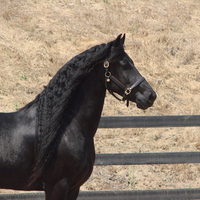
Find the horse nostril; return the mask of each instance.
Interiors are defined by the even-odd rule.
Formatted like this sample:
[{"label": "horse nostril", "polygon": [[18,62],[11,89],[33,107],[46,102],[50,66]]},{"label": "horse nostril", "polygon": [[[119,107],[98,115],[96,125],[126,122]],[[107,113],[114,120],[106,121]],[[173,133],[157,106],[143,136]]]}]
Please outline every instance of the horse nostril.
[{"label": "horse nostril", "polygon": [[155,92],[152,92],[149,96],[149,102],[151,103],[155,101],[156,97],[157,97]]}]

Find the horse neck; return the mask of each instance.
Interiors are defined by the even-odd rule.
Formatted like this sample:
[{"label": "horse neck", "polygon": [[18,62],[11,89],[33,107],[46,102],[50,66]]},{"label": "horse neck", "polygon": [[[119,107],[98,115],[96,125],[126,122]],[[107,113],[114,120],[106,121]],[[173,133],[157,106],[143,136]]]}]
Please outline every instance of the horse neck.
[{"label": "horse neck", "polygon": [[97,129],[101,115],[101,114],[103,107],[105,96],[106,88],[105,90],[104,80],[103,76],[104,72],[101,66],[96,66],[83,80],[78,87],[76,92],[72,100],[71,101],[70,105],[66,111],[64,117],[71,121],[72,123],[71,127],[72,126],[81,127],[79,128],[78,128],[83,135],[87,137],[93,137]]}]

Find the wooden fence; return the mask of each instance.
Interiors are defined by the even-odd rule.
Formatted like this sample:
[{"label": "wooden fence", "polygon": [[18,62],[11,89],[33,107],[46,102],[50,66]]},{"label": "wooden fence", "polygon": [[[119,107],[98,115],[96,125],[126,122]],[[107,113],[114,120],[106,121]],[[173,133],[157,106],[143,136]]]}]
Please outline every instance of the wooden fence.
[{"label": "wooden fence", "polygon": [[[148,190],[106,191],[81,191],[78,200],[104,200],[102,199],[111,200],[163,200],[180,199],[184,200],[189,199],[200,199],[200,188],[190,188],[188,189],[172,189]],[[101,154],[97,154],[96,157],[95,165],[130,165],[153,164],[164,164],[187,163],[200,163],[200,152],[171,152],[167,153],[141,153]],[[112,117],[102,117],[98,128],[136,128],[165,127],[189,127],[200,126],[200,115],[182,115],[180,116],[142,116],[134,117],[136,116],[118,117],[120,116]],[[44,200],[44,194],[40,192],[38,193],[7,194],[0,194],[0,200],[10,200],[24,199],[35,200]]]}]

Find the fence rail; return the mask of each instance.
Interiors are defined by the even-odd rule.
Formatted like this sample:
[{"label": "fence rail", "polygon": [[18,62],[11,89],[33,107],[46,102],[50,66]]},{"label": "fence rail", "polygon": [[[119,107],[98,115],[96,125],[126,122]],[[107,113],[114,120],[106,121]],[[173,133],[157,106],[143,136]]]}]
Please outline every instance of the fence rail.
[{"label": "fence rail", "polygon": [[[179,199],[183,200],[194,199],[199,199],[200,193],[200,189],[192,188],[194,189],[179,189],[147,190],[142,190],[114,191],[95,191],[83,192],[81,191],[79,195],[78,200],[134,200],[172,200]],[[44,194],[43,192],[39,192],[37,193],[28,193],[8,194],[1,194],[0,196],[0,200],[44,200]]]},{"label": "fence rail", "polygon": [[123,116],[102,117],[99,124],[99,128],[141,128],[160,127],[189,127],[200,126],[200,115],[173,115],[169,116],[127,116],[123,117]]},{"label": "fence rail", "polygon": [[[166,152],[162,153],[141,153],[101,154],[97,154],[96,157],[95,165],[130,165],[153,164],[160,164],[195,163],[200,163],[200,152],[171,152],[167,153]],[[163,200],[180,199],[184,200],[189,199],[200,199],[200,188],[193,188],[191,189],[177,189],[155,190],[149,190],[115,191],[91,191],[87,192],[85,191],[80,192],[78,200],[100,200],[104,199],[109,200],[140,200],[138,199],[147,200]],[[179,116],[132,116],[122,117],[118,116],[112,117],[102,117],[99,124],[99,128],[134,128],[167,127],[189,127],[200,126],[200,115],[181,115]],[[0,194],[0,200],[16,200],[21,199],[36,200],[44,200],[44,193],[40,192],[38,193],[7,194]]]},{"label": "fence rail", "polygon": [[127,153],[107,154],[96,154],[95,166],[96,165],[140,165],[144,164],[148,165],[153,164],[174,164],[193,163],[200,163],[200,152],[167,152],[163,153]]}]

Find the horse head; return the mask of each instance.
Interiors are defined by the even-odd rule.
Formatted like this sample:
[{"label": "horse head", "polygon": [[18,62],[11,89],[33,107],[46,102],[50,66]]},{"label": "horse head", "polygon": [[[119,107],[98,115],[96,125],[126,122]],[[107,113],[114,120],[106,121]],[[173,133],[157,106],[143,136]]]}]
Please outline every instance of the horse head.
[{"label": "horse head", "polygon": [[[143,76],[139,72],[136,68],[132,60],[126,53],[124,50],[125,33],[122,37],[122,35],[118,35],[117,39],[111,42],[110,54],[108,58],[104,61],[105,75],[105,84],[108,91],[115,97],[119,100],[123,101],[127,100],[127,107],[129,100],[135,102],[138,108],[142,109],[146,109],[151,106],[152,106],[156,98],[156,94],[155,92]],[[115,93],[119,94],[123,98],[119,98]]]}]

